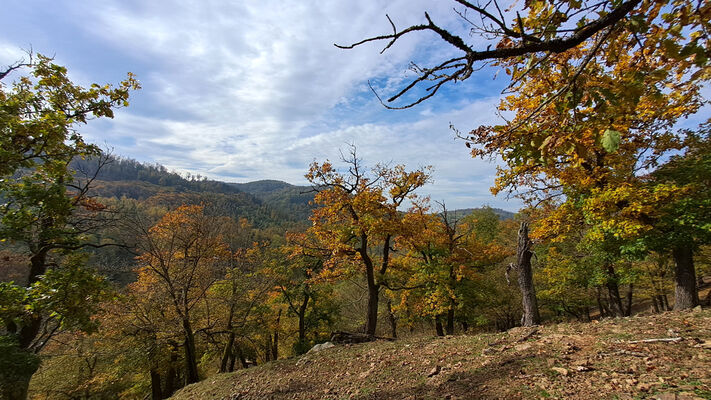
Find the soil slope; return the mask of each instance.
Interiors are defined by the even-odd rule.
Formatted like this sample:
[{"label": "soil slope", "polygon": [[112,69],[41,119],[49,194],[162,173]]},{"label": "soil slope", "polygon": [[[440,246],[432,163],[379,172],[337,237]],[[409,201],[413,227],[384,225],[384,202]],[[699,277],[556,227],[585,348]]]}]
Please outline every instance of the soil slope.
[{"label": "soil slope", "polygon": [[449,336],[441,338],[423,337],[334,347],[293,359],[276,361],[230,374],[214,375],[200,383],[188,386],[175,394],[174,399],[487,399],[529,399],[552,398],[577,399],[711,399],[711,310],[696,311],[604,320],[600,322],[549,325],[531,329],[518,327],[505,333]]}]

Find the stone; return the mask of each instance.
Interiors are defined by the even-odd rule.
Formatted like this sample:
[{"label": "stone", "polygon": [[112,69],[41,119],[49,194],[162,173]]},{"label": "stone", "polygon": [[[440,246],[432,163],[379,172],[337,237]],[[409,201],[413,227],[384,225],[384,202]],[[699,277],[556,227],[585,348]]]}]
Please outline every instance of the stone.
[{"label": "stone", "polygon": [[513,348],[517,351],[524,351],[529,349],[533,346],[529,343],[525,343],[517,345]]},{"label": "stone", "polygon": [[435,366],[432,370],[431,369],[427,376],[430,377],[432,377],[440,373],[441,369],[442,368],[438,365]]},{"label": "stone", "polygon": [[330,348],[335,347],[335,345],[331,342],[323,342],[325,343],[317,344],[310,349],[307,353],[313,353],[321,351]]},{"label": "stone", "polygon": [[560,375],[567,376],[569,372],[567,369],[559,367],[554,367],[550,369],[552,370],[560,374]]}]

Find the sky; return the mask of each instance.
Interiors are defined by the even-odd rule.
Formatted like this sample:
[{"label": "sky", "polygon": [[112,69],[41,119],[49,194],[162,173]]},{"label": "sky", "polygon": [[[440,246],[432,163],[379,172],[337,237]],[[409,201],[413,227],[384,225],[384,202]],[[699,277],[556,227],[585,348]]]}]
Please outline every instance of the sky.
[{"label": "sky", "polygon": [[391,33],[387,13],[400,28],[423,22],[425,10],[441,25],[466,35],[466,27],[452,9],[455,2],[415,0],[249,1],[162,1],[114,0],[78,1],[4,0],[0,20],[0,67],[23,58],[23,48],[54,57],[56,63],[66,66],[75,84],[118,83],[130,71],[138,77],[143,89],[131,94],[130,107],[118,111],[113,120],[99,119],[79,128],[87,140],[113,150],[114,154],[144,162],[159,163],[175,171],[231,182],[276,179],[303,186],[310,162],[329,160],[338,165],[340,151],[353,144],[366,166],[378,163],[404,164],[410,169],[432,165],[434,181],[419,192],[452,208],[489,206],[516,211],[522,203],[489,193],[496,173],[496,162],[472,158],[463,141],[457,139],[449,124],[464,132],[485,124],[497,123],[496,105],[505,82],[494,69],[484,69],[466,81],[445,88],[433,98],[413,108],[401,111],[384,109],[368,87],[369,81],[386,95],[414,76],[406,71],[410,62],[426,63],[455,53],[429,33],[409,35],[381,55],[384,42],[364,45],[352,50],[340,50],[332,44],[349,44],[370,36]]}]

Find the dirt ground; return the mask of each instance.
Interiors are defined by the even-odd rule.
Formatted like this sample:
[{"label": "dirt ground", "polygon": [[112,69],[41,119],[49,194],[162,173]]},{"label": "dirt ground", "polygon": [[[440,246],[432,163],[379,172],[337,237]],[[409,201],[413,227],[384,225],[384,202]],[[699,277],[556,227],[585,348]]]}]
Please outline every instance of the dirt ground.
[{"label": "dirt ground", "polygon": [[689,312],[611,319],[589,323],[567,323],[530,328],[516,328],[504,333],[413,338],[391,342],[384,341],[354,345],[341,345],[297,358],[277,361],[229,374],[215,375],[200,383],[186,387],[175,395],[176,399],[542,399],[550,398],[571,399],[711,399],[711,310],[697,310]]}]

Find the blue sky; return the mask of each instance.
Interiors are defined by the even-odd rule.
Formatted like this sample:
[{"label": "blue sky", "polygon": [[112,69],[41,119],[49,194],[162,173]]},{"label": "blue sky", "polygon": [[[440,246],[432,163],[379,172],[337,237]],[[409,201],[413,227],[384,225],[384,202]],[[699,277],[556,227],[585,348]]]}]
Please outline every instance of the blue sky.
[{"label": "blue sky", "polygon": [[94,120],[80,130],[90,141],[113,148],[116,154],[220,180],[238,182],[273,178],[296,184],[305,184],[304,174],[312,161],[338,160],[339,149],[354,144],[367,165],[388,161],[414,167],[433,165],[435,182],[421,191],[436,200],[445,200],[449,208],[477,207],[485,204],[516,211],[521,203],[490,195],[489,189],[495,176],[495,163],[471,158],[463,142],[455,139],[449,123],[464,131],[497,121],[495,109],[505,79],[493,80],[496,70],[486,69],[467,81],[447,88],[431,100],[406,111],[385,110],[366,86],[369,79],[384,90],[396,88],[410,76],[405,70],[411,60],[423,62],[444,57],[453,52],[427,34],[411,35],[381,55],[382,43],[369,44],[352,50],[338,50],[332,43],[346,44],[391,30],[384,14],[388,13],[399,27],[424,22],[424,10],[443,25],[466,34],[466,28],[452,11],[454,2],[415,0],[371,1],[169,1],[107,0],[103,1],[59,1],[5,0],[0,18],[0,66],[20,59],[24,48],[55,57],[56,62],[68,67],[72,80],[82,84],[118,82],[130,71],[137,75],[144,89],[132,94],[131,107],[119,111],[113,120]]}]

